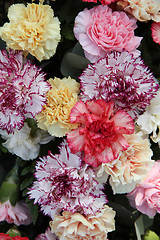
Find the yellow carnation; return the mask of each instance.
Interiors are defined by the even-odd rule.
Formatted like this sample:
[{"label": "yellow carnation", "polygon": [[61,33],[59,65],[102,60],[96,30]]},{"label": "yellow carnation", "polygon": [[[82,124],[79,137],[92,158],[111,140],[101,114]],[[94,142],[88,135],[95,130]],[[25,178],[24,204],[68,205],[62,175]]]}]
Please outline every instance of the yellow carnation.
[{"label": "yellow carnation", "polygon": [[71,129],[73,129],[77,128],[77,124],[74,124],[70,123],[70,114],[71,110],[75,104],[78,100],[79,87],[79,83],[69,77],[70,78],[66,78],[60,79],[58,78],[50,79],[49,82],[51,84],[51,88],[49,92],[47,94],[47,104],[43,106],[43,110],[36,116],[37,122],[38,120],[38,125],[41,129],[48,130],[49,133],[54,136],[58,137],[62,137],[66,135]]},{"label": "yellow carnation", "polygon": [[48,59],[55,54],[58,43],[60,40],[60,23],[57,17],[55,17],[52,8],[48,5],[36,4],[32,3],[27,5],[27,7],[23,4],[14,4],[10,6],[8,13],[8,17],[10,21],[9,23],[5,23],[3,27],[0,28],[0,36],[6,43],[9,48],[16,50],[21,50],[29,52],[30,54],[34,56],[40,61],[44,59]]}]

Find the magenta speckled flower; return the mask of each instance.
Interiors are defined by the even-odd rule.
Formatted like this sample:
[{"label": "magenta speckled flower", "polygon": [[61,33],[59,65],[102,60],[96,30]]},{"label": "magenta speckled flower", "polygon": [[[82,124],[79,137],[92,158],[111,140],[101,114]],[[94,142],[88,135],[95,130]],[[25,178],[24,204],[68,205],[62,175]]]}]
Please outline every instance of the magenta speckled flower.
[{"label": "magenta speckled flower", "polygon": [[115,105],[115,111],[123,110],[129,113],[132,117],[134,119],[141,113],[145,110],[146,106],[150,104],[150,100],[154,97],[159,87],[158,82],[157,84],[153,75],[150,71],[144,64],[140,57],[135,59],[132,54],[125,51],[121,53],[117,52],[112,52],[111,54],[107,54],[105,58],[101,59],[93,65],[89,65],[84,71],[80,77],[81,89],[81,98],[83,101],[90,100],[102,99],[107,102],[114,101]]},{"label": "magenta speckled flower", "polygon": [[66,143],[62,143],[60,151],[60,154],[52,155],[51,153],[37,162],[35,176],[38,180],[33,183],[33,186],[29,192],[31,199],[34,199],[34,202],[40,204],[42,210],[52,218],[54,218],[54,215],[58,213],[63,210],[68,211],[75,212],[77,211],[83,214],[93,214],[99,210],[107,201],[105,196],[103,192],[102,193],[103,186],[97,182],[94,178],[94,174],[93,169],[86,164],[82,164],[82,160],[76,155],[71,153]]},{"label": "magenta speckled flower", "polygon": [[139,51],[136,50],[140,43],[142,38],[134,35],[134,31],[137,27],[136,22],[137,21],[134,17],[129,18],[125,12],[120,11],[116,11],[112,12],[112,9],[105,5],[100,5],[90,9],[85,9],[78,14],[75,20],[75,24],[73,30],[76,38],[81,45],[84,51],[86,58],[90,60],[91,63],[95,62],[101,58],[105,57],[106,53],[108,53],[114,50],[121,52],[125,50],[129,52],[133,52],[135,55],[139,55]]},{"label": "magenta speckled flower", "polygon": [[7,130],[8,133],[12,133],[15,128],[19,130],[23,126],[26,116],[34,116],[41,111],[44,104],[46,100],[45,94],[49,89],[48,83],[45,82],[44,73],[34,65],[32,65],[29,61],[25,62],[23,58],[22,52],[9,51],[8,55],[5,50],[1,50],[0,53],[0,126],[3,130]]}]

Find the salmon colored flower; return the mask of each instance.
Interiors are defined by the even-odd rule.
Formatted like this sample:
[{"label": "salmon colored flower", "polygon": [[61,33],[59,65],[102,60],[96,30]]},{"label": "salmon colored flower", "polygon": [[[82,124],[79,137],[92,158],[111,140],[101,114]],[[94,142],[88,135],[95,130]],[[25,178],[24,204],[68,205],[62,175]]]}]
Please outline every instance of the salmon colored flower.
[{"label": "salmon colored flower", "polygon": [[149,172],[153,166],[154,162],[151,158],[153,154],[152,150],[151,150],[149,141],[148,139],[144,139],[142,138],[142,134],[143,133],[139,132],[131,135],[126,135],[126,138],[129,145],[128,149],[124,151],[119,154],[118,158],[108,163],[103,163],[101,164],[97,173],[97,179],[98,181],[105,178],[107,179],[109,176],[109,182],[112,187],[114,194],[118,193],[122,193],[122,194],[131,192],[136,186],[138,184],[142,182]]},{"label": "salmon colored flower", "polygon": [[70,121],[73,123],[81,124],[77,129],[73,130],[67,134],[67,139],[71,152],[75,153],[79,151],[84,151],[84,156],[83,160],[87,163],[96,168],[99,164],[109,162],[117,158],[120,152],[121,151],[126,150],[129,146],[123,134],[132,134],[134,131],[134,124],[132,119],[129,114],[124,111],[119,110],[115,115],[114,112],[114,102],[109,102],[107,103],[103,100],[97,100],[93,101],[87,101],[85,104],[81,101],[76,103],[76,105],[72,108],[70,116]]},{"label": "salmon colored flower", "polygon": [[71,110],[75,104],[78,100],[79,87],[79,83],[69,77],[61,79],[57,78],[51,79],[49,81],[51,88],[47,94],[47,104],[43,106],[43,109],[36,117],[38,124],[39,128],[43,129],[44,130],[48,130],[48,131],[52,136],[61,137],[65,136],[70,130],[76,128],[78,124],[72,124],[70,121],[70,114]]},{"label": "salmon colored flower", "polygon": [[15,4],[11,5],[8,11],[8,17],[10,21],[9,23],[5,23],[3,27],[0,28],[0,36],[6,43],[9,48],[16,50],[21,50],[26,51],[37,58],[40,62],[44,59],[48,59],[55,54],[58,43],[60,40],[60,23],[57,17],[55,17],[52,8],[48,5],[36,4],[32,3],[27,5],[27,7],[23,4]]},{"label": "salmon colored flower", "polygon": [[83,239],[84,240],[92,239],[97,240],[106,240],[108,232],[112,232],[115,228],[115,220],[114,222],[115,212],[115,211],[111,210],[113,209],[105,205],[101,210],[94,215],[90,215],[84,216],[77,212],[73,214],[71,212],[67,212],[67,211],[62,212],[62,216],[55,216],[54,220],[50,222],[50,224],[52,232],[56,234],[59,238],[61,240],[65,239],[68,240],[72,239],[77,240]]},{"label": "salmon colored flower", "polygon": [[160,4],[159,0],[121,0],[116,3],[125,11],[131,14],[138,20],[144,22],[142,21],[147,21],[152,20],[156,22],[160,22]]},{"label": "salmon colored flower", "polygon": [[160,22],[156,23],[157,22],[153,22],[151,26],[152,35],[151,33],[154,42],[158,43],[159,45],[160,43]]}]

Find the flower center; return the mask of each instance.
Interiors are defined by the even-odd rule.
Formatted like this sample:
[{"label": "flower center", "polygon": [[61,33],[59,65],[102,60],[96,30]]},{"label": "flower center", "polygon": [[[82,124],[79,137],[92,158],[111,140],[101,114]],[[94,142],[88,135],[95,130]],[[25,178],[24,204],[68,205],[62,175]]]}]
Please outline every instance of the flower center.
[{"label": "flower center", "polygon": [[[139,84],[134,81],[131,75],[125,76],[124,77],[123,72],[118,69],[113,69],[111,68],[109,72],[104,76],[100,76],[101,80],[100,88],[101,94],[106,101],[108,102],[112,100],[113,100],[119,104],[117,105],[121,105],[121,107],[125,107],[126,109],[126,102],[128,103],[127,106],[128,107],[132,105],[132,103],[135,103],[136,99],[135,100],[136,96],[137,88],[139,88]],[[137,96],[137,101],[138,103],[139,99]]]},{"label": "flower center", "polygon": [[74,197],[79,190],[80,185],[79,184],[79,179],[72,177],[72,174],[77,174],[77,169],[76,172],[72,170],[67,170],[65,169],[63,173],[61,173],[58,175],[54,177],[53,182],[54,186],[54,190],[52,191],[52,195],[56,201],[61,199],[62,196],[65,196],[69,198],[72,197]]},{"label": "flower center", "polygon": [[16,103],[17,101],[15,95],[15,89],[12,88],[12,86],[7,86],[6,89],[0,89],[0,92],[1,96],[0,94],[1,104],[1,109],[2,111],[6,111],[7,108],[8,110],[8,108],[13,110],[16,109],[17,104]]},{"label": "flower center", "polygon": [[106,148],[106,146],[110,147],[113,142],[116,142],[117,138],[116,130],[115,127],[115,123],[113,122],[108,122],[96,121],[91,124],[87,126],[87,140],[88,144],[92,146],[96,151],[101,152]]}]

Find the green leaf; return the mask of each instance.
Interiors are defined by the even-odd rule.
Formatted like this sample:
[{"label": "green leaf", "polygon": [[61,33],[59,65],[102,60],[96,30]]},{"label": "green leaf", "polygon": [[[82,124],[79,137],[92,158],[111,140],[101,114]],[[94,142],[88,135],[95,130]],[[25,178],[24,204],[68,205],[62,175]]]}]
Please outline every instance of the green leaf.
[{"label": "green leaf", "polygon": [[61,31],[62,36],[67,39],[69,40],[74,41],[75,39],[73,31],[73,25],[71,25],[67,24],[67,25],[62,26]]},{"label": "green leaf", "polygon": [[27,194],[29,190],[28,189],[24,189],[26,190],[23,190],[22,195],[22,197],[25,197],[29,195]]},{"label": "green leaf", "polygon": [[10,182],[4,181],[6,182],[3,182],[0,188],[0,202],[3,203],[7,201],[8,199],[12,205],[15,206],[18,200],[19,192],[19,184],[18,184],[14,182]]},{"label": "green leaf", "polygon": [[143,239],[146,240],[160,240],[159,236],[154,232],[150,230],[146,231],[146,232]]},{"label": "green leaf", "polygon": [[2,145],[0,145],[0,148],[2,152],[7,153],[8,152],[7,148],[6,148]]},{"label": "green leaf", "polygon": [[34,172],[34,168],[31,166],[27,166],[29,167],[25,167],[21,172],[22,177],[23,176],[29,173],[33,173]]},{"label": "green leaf", "polygon": [[38,214],[38,206],[36,203],[35,205],[32,199],[28,204],[30,209],[30,211],[32,215],[32,219],[34,226],[37,220]]},{"label": "green leaf", "polygon": [[143,216],[141,215],[135,222],[134,224],[137,237],[137,240],[142,240],[141,235],[144,235],[144,227],[143,220]]},{"label": "green leaf", "polygon": [[30,135],[32,136],[30,137],[34,137],[36,133],[38,128],[37,125],[36,121],[34,119],[28,118],[24,121],[26,121],[28,125],[31,129]]},{"label": "green leaf", "polygon": [[26,188],[30,186],[28,185],[31,185],[33,181],[33,176],[30,177],[25,179],[20,185],[20,190],[24,190]]},{"label": "green leaf", "polygon": [[78,55],[75,53],[70,52],[65,54],[63,59],[62,62],[61,67],[60,69],[62,74],[67,77],[70,76],[73,78],[78,78],[78,76],[80,76],[83,70],[84,69],[86,68],[89,62],[85,57]]},{"label": "green leaf", "polygon": [[6,233],[11,237],[21,236],[21,233],[17,230],[19,229],[17,229],[14,227],[10,229],[8,229],[10,230]]}]

